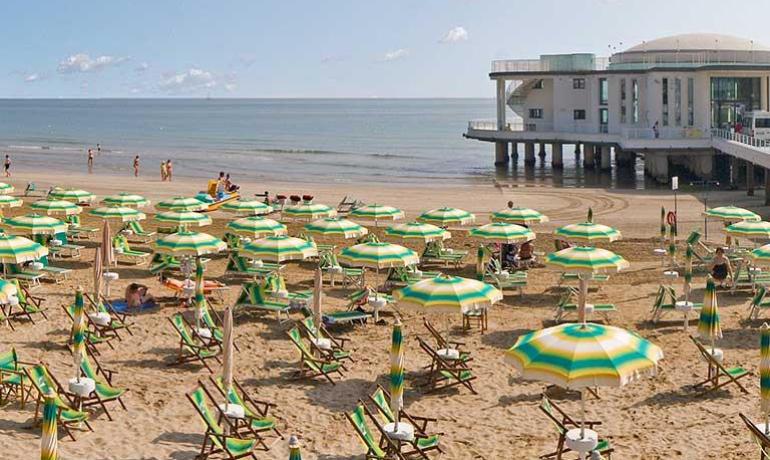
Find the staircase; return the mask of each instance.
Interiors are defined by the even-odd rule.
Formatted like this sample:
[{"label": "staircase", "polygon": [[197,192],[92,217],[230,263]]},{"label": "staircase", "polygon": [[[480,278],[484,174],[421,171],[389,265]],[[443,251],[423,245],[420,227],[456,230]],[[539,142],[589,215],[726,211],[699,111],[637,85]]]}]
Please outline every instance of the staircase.
[{"label": "staircase", "polygon": [[517,80],[511,81],[506,90],[506,100],[509,108],[520,117],[525,118],[525,112],[524,103],[528,94],[536,85],[540,79],[527,79],[525,80]]}]

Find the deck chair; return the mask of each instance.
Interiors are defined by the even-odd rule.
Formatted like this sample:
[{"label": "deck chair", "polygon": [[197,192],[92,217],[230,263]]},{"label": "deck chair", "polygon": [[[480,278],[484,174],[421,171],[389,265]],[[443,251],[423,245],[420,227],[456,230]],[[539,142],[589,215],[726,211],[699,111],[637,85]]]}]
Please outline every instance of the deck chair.
[{"label": "deck chair", "polygon": [[18,280],[30,289],[36,288],[40,286],[40,281],[47,276],[45,273],[29,270],[18,264],[5,264],[5,273],[4,277],[7,279],[14,279]]},{"label": "deck chair", "polygon": [[306,304],[312,300],[313,292],[312,290],[288,291],[284,277],[279,272],[273,272],[266,276],[263,283],[264,294],[267,296],[275,296],[281,292],[285,292],[288,294],[287,298],[290,303],[301,304]]},{"label": "deck chair", "polygon": [[51,279],[57,284],[59,284],[64,281],[67,280],[69,275],[72,271],[71,269],[53,266],[49,264],[48,256],[44,256],[38,260],[43,266],[38,270],[36,272],[46,275]]},{"label": "deck chair", "polygon": [[353,210],[364,205],[362,201],[358,200],[346,195],[342,199],[337,206],[337,213],[344,215],[349,213]]},{"label": "deck chair", "polygon": [[236,428],[231,420],[223,415],[217,405],[218,417],[211,411],[206,393],[202,386],[198,386],[195,390],[186,394],[186,398],[190,401],[206,427],[204,438],[198,458],[207,458],[212,455],[222,453],[227,458],[232,460],[246,457],[257,458],[253,451],[258,441],[254,439],[241,439],[237,434],[233,435],[226,434],[220,423],[226,423],[229,427],[231,433],[237,433]]},{"label": "deck chair", "polygon": [[113,238],[112,242],[116,259],[119,262],[132,263],[136,265],[141,265],[147,262],[151,255],[150,253],[133,250],[130,245],[126,236],[122,234],[118,234]]},{"label": "deck chair", "polygon": [[[557,447],[554,452],[546,454],[540,456],[541,459],[548,459],[553,458],[560,460],[563,454],[571,450],[565,446],[566,434],[568,430],[580,427],[580,424],[573,419],[557,406],[547,397],[543,395],[539,408],[549,419],[554,425],[559,436],[557,443]],[[595,451],[610,458],[613,451],[609,441],[600,439]],[[589,429],[601,424],[601,422],[595,421],[586,421],[585,426]]]},{"label": "deck chair", "polygon": [[757,289],[756,294],[752,298],[749,305],[749,311],[748,315],[749,319],[757,319],[762,310],[770,308],[770,299],[765,300],[767,293],[767,287],[762,286]]},{"label": "deck chair", "polygon": [[242,284],[241,292],[234,306],[249,310],[253,310],[276,313],[279,323],[290,320],[289,315],[291,307],[289,303],[286,299],[275,299],[269,298],[265,295],[264,288],[259,282],[251,281]]},{"label": "deck chair", "polygon": [[[206,279],[204,282],[204,295],[212,297],[220,301],[224,301],[224,293],[231,289],[226,284],[215,280]],[[166,277],[162,281],[163,287],[173,292],[175,298],[183,298],[185,294],[186,281],[184,280]],[[191,279],[189,286],[190,290],[194,289],[194,283]]]},{"label": "deck chair", "polygon": [[432,323],[425,318],[423,318],[423,323],[426,328],[435,341],[437,349],[456,349],[459,353],[459,357],[462,362],[467,362],[472,361],[471,353],[464,350],[463,349],[466,343],[458,341],[448,341],[435,327]]},{"label": "deck chair", "polygon": [[523,295],[523,289],[527,284],[527,271],[517,271],[506,275],[502,268],[498,259],[491,259],[485,272],[483,279],[486,282],[494,285],[503,293],[507,290],[518,290],[520,296]]},{"label": "deck chair", "polygon": [[[574,302],[578,299],[579,293],[577,289],[573,287],[567,287],[565,293],[562,295],[555,308],[555,321],[560,322],[566,317],[572,314],[577,314],[578,308],[578,304]],[[609,324],[610,320],[609,315],[617,311],[615,304],[593,304],[593,312],[600,314],[604,318],[605,322]]]},{"label": "deck chair", "polygon": [[460,359],[454,360],[450,360],[438,354],[437,351],[421,338],[416,337],[420,347],[431,359],[431,363],[428,370],[428,374],[424,382],[421,386],[426,388],[428,392],[432,392],[451,387],[462,385],[474,394],[478,394],[473,387],[472,383],[477,377],[473,375],[471,368]]},{"label": "deck chair", "polygon": [[767,286],[770,282],[770,273],[766,272],[750,272],[750,266],[743,259],[737,262],[733,275],[731,290],[732,293],[739,289],[751,289],[752,292],[756,292],[757,286]]},{"label": "deck chair", "polygon": [[82,406],[84,408],[91,406],[98,405],[102,408],[110,421],[113,420],[107,407],[107,403],[112,402],[118,402],[124,410],[128,410],[121,398],[128,390],[124,388],[114,387],[111,382],[111,372],[109,381],[104,375],[99,375],[98,370],[92,365],[87,352],[81,362],[80,368],[85,377],[93,379],[95,383],[95,389],[88,397],[83,399]]},{"label": "deck chair", "polygon": [[718,389],[732,383],[736,384],[744,394],[748,392],[745,387],[738,380],[751,374],[751,372],[741,367],[725,368],[723,364],[714,358],[700,342],[692,336],[689,336],[698,349],[703,358],[709,364],[708,379],[694,385],[695,388],[705,387],[701,394],[705,394]]},{"label": "deck chair", "polygon": [[242,248],[244,238],[236,234],[228,232],[225,232],[222,239],[226,243],[228,250],[233,251],[231,252],[236,252]]},{"label": "deck chair", "polygon": [[748,417],[741,413],[739,415],[751,433],[752,437],[759,447],[760,453],[760,460],[765,460],[770,459],[770,436],[756,426]]},{"label": "deck chair", "polygon": [[18,305],[8,305],[7,310],[7,317],[11,320],[21,317],[28,319],[34,325],[35,323],[33,315],[39,315],[48,320],[46,310],[43,306],[44,298],[33,296],[26,287],[24,287],[16,278],[9,281],[16,286],[17,290]]},{"label": "deck chair", "polygon": [[300,354],[300,368],[297,374],[296,378],[309,379],[322,376],[334,385],[336,383],[332,377],[333,374],[339,374],[340,377],[345,377],[341,370],[344,369],[342,362],[326,357],[317,357],[313,356],[312,352],[304,343],[297,327],[294,327],[286,333],[295,347]]},{"label": "deck chair", "polygon": [[67,394],[64,389],[43,364],[39,364],[25,368],[24,371],[28,379],[37,391],[38,395],[36,401],[34,420],[37,421],[45,395],[53,395],[56,406],[59,408],[57,424],[74,442],[75,438],[70,428],[73,425],[84,423],[90,432],[93,430],[88,421],[88,413],[72,409],[72,402],[67,399]]},{"label": "deck chair", "polygon": [[[379,384],[375,390],[368,398],[373,404],[385,423],[391,423],[395,422],[395,416],[391,409],[391,401],[389,393]],[[436,418],[426,417],[414,415],[407,412],[402,408],[400,411],[400,417],[412,425],[419,434],[423,437],[427,436],[429,424],[438,422]]]},{"label": "deck chair", "polygon": [[156,232],[150,231],[145,231],[140,222],[138,221],[130,221],[132,222],[127,222],[121,231],[121,233],[126,234],[128,230],[130,232],[125,236],[130,237],[136,237],[136,242],[142,243],[146,243],[150,241],[156,234]]},{"label": "deck chair", "polygon": [[[251,397],[237,380],[233,379],[233,385],[226,395],[222,375],[216,377],[209,376],[210,381],[214,384],[214,386],[229,404],[235,404],[244,408],[244,412],[248,421],[250,431],[259,435],[266,432],[273,432],[277,438],[283,439],[283,436],[276,426],[276,420],[269,416],[269,410],[277,406],[272,403],[256,399]],[[262,439],[262,442],[267,449],[267,446]]]},{"label": "deck chair", "polygon": [[[85,332],[86,344],[87,349],[94,354],[99,355],[98,347],[105,344],[112,349],[115,349],[111,342],[115,338],[114,334],[105,336],[99,335],[96,331],[92,329],[93,321],[92,322],[86,313],[87,328]],[[62,309],[64,310],[70,321],[74,322],[74,305],[70,304],[68,305],[62,305]],[[68,344],[72,342],[72,338],[70,335]]]},{"label": "deck chair", "polygon": [[31,392],[31,388],[24,370],[25,367],[35,365],[32,363],[24,362],[19,359],[14,347],[9,352],[0,353],[0,405],[6,404],[12,396],[19,400],[22,410]]},{"label": "deck chair", "polygon": [[119,331],[125,330],[129,335],[133,336],[131,329],[134,323],[130,321],[125,313],[121,313],[114,309],[110,301],[100,294],[98,299],[93,298],[85,292],[84,297],[89,303],[93,311],[100,313],[107,313],[110,317],[110,323],[106,325],[95,324],[93,328],[102,335],[115,335],[120,341]]},{"label": "deck chair", "polygon": [[233,251],[228,256],[225,271],[225,276],[232,276],[236,277],[241,276],[262,278],[269,275],[274,272],[280,271],[283,267],[279,264],[267,263],[263,263],[262,266],[256,266],[248,262],[246,258]]},{"label": "deck chair", "polygon": [[[366,297],[368,294],[368,290],[358,290],[348,296],[349,303],[346,310],[338,311],[322,311],[322,319],[325,327],[331,327],[336,325],[349,324],[356,324],[365,325],[368,319],[372,318],[373,314],[363,311],[362,304],[358,303],[362,301],[364,305],[366,302]],[[307,307],[303,307],[302,312],[306,317],[312,315],[311,311]],[[353,296],[357,300],[351,300]]]},{"label": "deck chair", "polygon": [[367,449],[365,456],[367,460],[373,459],[380,460],[391,459],[402,460],[406,460],[405,455],[399,452],[399,446],[392,440],[384,435],[379,443],[377,442],[367,423],[367,416],[375,423],[377,423],[373,416],[363,404],[359,403],[351,413],[345,413],[345,416],[354,428],[360,440]]},{"label": "deck chair", "polygon": [[[367,453],[367,458],[385,458],[406,459],[419,458],[429,460],[428,453],[434,450],[441,452],[439,445],[439,435],[421,436],[416,432],[414,439],[410,441],[395,441],[388,437],[384,430],[384,426],[364,404],[363,401],[359,400],[357,409],[347,418],[352,422],[366,419],[356,417],[356,413],[361,407],[363,412],[369,419],[375,427],[380,436],[379,448],[384,451],[386,457],[369,457]],[[359,431],[359,427],[355,426],[360,438],[362,432],[368,432],[371,439],[371,434],[364,421],[365,430]],[[406,447],[407,451],[402,451],[402,447]],[[368,448],[368,442],[364,441],[365,444]]]},{"label": "deck chair", "polygon": [[[676,308],[677,296],[673,287],[669,286],[660,285],[655,297],[651,313],[651,321],[656,324],[667,313],[672,312],[676,312]],[[703,304],[701,303],[693,303],[693,309],[698,310],[702,308]]]},{"label": "deck chair", "polygon": [[437,241],[428,242],[420,258],[422,264],[439,263],[443,264],[446,266],[452,265],[458,269],[464,258],[468,253],[468,251],[457,251],[443,247],[443,242]]},{"label": "deck chair", "polygon": [[340,277],[343,283],[343,287],[347,289],[351,286],[362,288],[364,284],[364,269],[353,267],[346,267],[339,264],[336,255],[333,250],[319,253],[319,268],[325,273],[329,275],[330,284],[334,287],[337,277]]},{"label": "deck chair", "polygon": [[[209,338],[202,337],[198,334],[198,338],[203,342],[205,346],[212,347],[223,347],[224,333],[221,325],[222,323],[221,319],[216,312],[207,306],[202,309],[202,314],[200,317],[201,327],[208,329],[212,336]],[[197,325],[183,317],[184,321],[191,330]],[[233,341],[234,348],[239,351],[240,351],[235,341]]]},{"label": "deck chair", "polygon": [[81,220],[79,215],[76,214],[72,215],[66,216],[65,221],[69,226],[67,234],[74,239],[88,239],[99,231],[99,229],[90,227],[83,227],[81,224]]},{"label": "deck chair", "polygon": [[322,324],[317,328],[312,316],[308,316],[297,322],[302,331],[315,348],[320,349],[324,357],[337,361],[348,360],[354,362],[351,353],[344,348],[345,343],[347,339],[331,335]]},{"label": "deck chair", "polygon": [[151,258],[149,270],[152,275],[158,275],[162,276],[165,272],[178,271],[180,268],[181,264],[178,259],[169,255],[154,253]]},{"label": "deck chair", "polygon": [[[563,272],[561,275],[557,286],[561,287],[563,285],[570,282],[577,282],[579,279],[579,274],[573,273]],[[605,282],[609,280],[610,276],[606,274],[593,273],[588,280],[592,284]]]},{"label": "deck chair", "polygon": [[385,289],[389,289],[393,287],[402,287],[413,284],[422,280],[434,278],[442,274],[438,271],[425,271],[415,272],[414,267],[391,267],[388,271],[384,287]]},{"label": "deck chair", "polygon": [[189,362],[200,362],[209,372],[213,372],[207,361],[213,359],[220,363],[218,355],[222,349],[215,347],[207,347],[195,342],[194,336],[194,332],[189,329],[181,314],[177,313],[168,318],[174,329],[177,333],[180,339],[179,344],[179,348],[176,360],[172,365],[188,363]]}]

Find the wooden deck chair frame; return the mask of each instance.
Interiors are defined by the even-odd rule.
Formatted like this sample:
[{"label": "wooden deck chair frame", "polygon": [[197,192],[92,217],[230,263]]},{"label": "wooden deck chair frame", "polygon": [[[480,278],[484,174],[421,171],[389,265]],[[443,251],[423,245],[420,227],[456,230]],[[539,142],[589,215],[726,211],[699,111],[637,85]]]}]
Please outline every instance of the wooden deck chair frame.
[{"label": "wooden deck chair frame", "polygon": [[35,296],[24,286],[17,280],[11,281],[16,285],[17,289],[21,291],[28,304],[31,304],[32,307],[38,311],[34,312],[30,312],[25,306],[20,303],[16,308],[20,311],[14,312],[14,306],[8,306],[7,315],[10,321],[16,317],[25,317],[34,325],[36,324],[32,316],[34,314],[41,314],[46,321],[48,318],[43,307],[44,298]]},{"label": "wooden deck chair frame", "polygon": [[764,286],[760,286],[757,291],[752,298],[749,304],[749,311],[748,313],[749,319],[757,319],[762,309],[770,307],[770,301],[765,301],[767,293],[767,288]]},{"label": "wooden deck chair frame", "polygon": [[760,450],[760,460],[766,460],[770,459],[770,437],[761,430],[746,416],[742,413],[739,413],[739,415],[753,436],[754,439],[758,445]]},{"label": "wooden deck chair frame", "polygon": [[[427,430],[430,423],[437,423],[438,419],[436,418],[413,415],[402,408],[401,407],[400,414],[409,423],[414,427],[418,434],[425,436],[427,435]],[[381,385],[377,384],[375,392],[367,396],[370,401],[383,416],[389,419],[384,412],[380,409],[380,405],[376,400],[374,396],[378,391],[384,395],[385,401],[390,408],[390,394]]]},{"label": "wooden deck chair frame", "polygon": [[435,341],[438,349],[456,349],[461,355],[465,353],[469,357],[463,361],[468,362],[472,360],[470,353],[462,349],[466,346],[465,342],[455,341],[456,340],[449,341],[443,336],[427,318],[423,318],[423,324]]},{"label": "wooden deck chair frame", "polygon": [[[308,316],[302,320],[298,320],[297,323],[300,329],[309,340],[322,338],[330,340],[331,350],[324,350],[322,353],[332,359],[345,359],[355,362],[350,353],[344,346],[349,339],[334,336],[327,331],[323,324],[317,325],[313,322],[316,329],[316,331],[311,330],[307,323],[308,320],[313,321],[313,316]],[[339,352],[346,353],[347,356],[340,358],[334,355],[334,352]],[[318,346],[313,349],[318,349]]]},{"label": "wooden deck chair frame", "polygon": [[[365,413],[376,427],[380,435],[380,440],[379,445],[381,449],[385,450],[386,454],[394,455],[398,458],[410,459],[416,456],[425,460],[429,460],[427,453],[433,450],[437,450],[442,452],[439,446],[437,445],[428,449],[422,449],[418,447],[417,442],[420,436],[416,436],[412,441],[393,441],[385,432],[384,427],[362,400],[358,400],[358,404],[363,407]],[[402,453],[401,447],[405,445],[409,446],[413,449]]]},{"label": "wooden deck chair frame", "polygon": [[[107,403],[117,401],[124,410],[128,410],[125,404],[122,400],[122,396],[125,396],[125,391],[122,395],[115,397],[106,399],[102,399],[96,390],[93,390],[88,396],[81,399],[81,407],[84,409],[88,407],[99,405],[107,416],[108,420],[113,421],[113,419],[107,407]],[[104,382],[100,382],[96,381],[96,383],[105,383],[112,388],[111,377],[108,381],[103,372],[101,377],[104,377]],[[94,373],[98,373],[99,367],[93,367]],[[90,362],[91,357],[86,357]],[[126,393],[129,389],[125,389]]]},{"label": "wooden deck chair frame", "polygon": [[[701,395],[709,393],[732,383],[738,386],[743,393],[748,393],[747,389],[738,380],[751,374],[751,372],[745,370],[737,376],[732,375],[724,365],[715,359],[699,341],[692,336],[689,336],[698,349],[704,359],[709,365],[709,375],[707,379],[694,385],[695,389],[711,385],[700,392]],[[720,381],[720,377],[724,378]]]},{"label": "wooden deck chair frame", "polygon": [[[299,330],[296,327],[286,332],[294,348],[300,352],[300,360],[299,364],[300,368],[297,372],[294,378],[295,380],[304,379],[313,379],[317,377],[322,376],[335,386],[337,384],[331,376],[336,373],[340,375],[340,377],[344,377],[342,370],[345,369],[343,364],[336,360],[325,357],[320,358],[312,355],[308,349],[304,345],[304,343],[296,343],[295,339],[292,335],[292,330],[297,330],[298,340],[302,340]],[[340,366],[329,372],[324,371],[323,366],[330,364],[337,364]],[[313,346],[311,341],[311,347]]]},{"label": "wooden deck chair frame", "polygon": [[[566,286],[565,291],[560,298],[555,308],[556,311],[553,319],[557,322],[560,322],[570,315],[577,314],[577,303],[570,303],[571,299],[579,297],[579,292],[577,288],[572,286]],[[610,320],[609,313],[616,312],[616,308],[614,304],[596,304],[603,308],[593,310],[593,312],[599,314],[604,320],[606,324],[610,324]],[[574,308],[564,308],[570,305],[574,305]]]},{"label": "wooden deck chair frame", "polygon": [[[70,407],[74,406],[74,401],[71,400],[69,395],[51,372],[50,372],[45,364],[38,364],[43,367],[56,390],[56,395]],[[33,388],[37,391],[38,395],[36,401],[35,413],[33,419],[36,423],[39,419],[41,410],[45,396],[30,373],[29,369],[25,367],[24,371]],[[61,408],[57,413],[57,425],[64,430],[65,434],[73,441],[77,441],[76,440],[70,428],[71,423],[66,423],[61,420]],[[87,420],[82,420],[89,431],[93,432],[93,429]]]},{"label": "wooden deck chair frame", "polygon": [[[541,455],[540,459],[554,458],[561,459],[562,454],[571,450],[565,447],[566,433],[569,429],[581,427],[580,422],[576,421],[544,394],[543,395],[538,409],[548,417],[553,424],[557,426],[559,434],[556,450],[550,453]],[[602,424],[600,421],[595,421],[589,420],[584,422],[586,428],[591,429]]]},{"label": "wooden deck chair frame", "polygon": [[[354,412],[361,408],[363,420],[369,434],[374,435],[369,429],[369,424],[365,422],[367,417],[374,423],[377,428],[377,432],[382,436],[378,445],[376,440],[367,438],[366,434],[361,431],[358,424],[347,411],[344,414],[346,418],[353,427],[361,441],[367,449],[365,456],[366,460],[407,460],[404,454],[400,453],[399,445],[382,433],[382,428],[368,409],[364,404],[359,402]],[[382,456],[378,455],[374,450],[375,447],[380,449],[385,454]]]},{"label": "wooden deck chair frame", "polygon": [[[101,355],[96,345],[105,344],[110,348],[114,350],[114,347],[111,342],[115,337],[114,335],[106,336],[100,336],[91,328],[92,322],[86,313],[85,315],[86,319],[86,347],[92,354]],[[61,306],[72,323],[74,319],[70,311],[71,304],[63,304]],[[72,341],[71,332],[69,339],[69,344]]]},{"label": "wooden deck chair frame", "polygon": [[[31,366],[36,364],[20,360],[14,347],[12,347],[10,352],[13,357],[14,369],[4,369],[0,368],[0,405],[5,405],[13,394],[19,400],[21,409],[23,409],[31,393],[32,386],[29,382],[23,366]],[[3,383],[6,377],[12,376],[13,374],[20,377],[19,385],[15,385]]]},{"label": "wooden deck chair frame", "polygon": [[472,381],[478,377],[472,374],[469,378],[461,378],[462,372],[470,372],[471,368],[465,364],[462,360],[448,360],[437,353],[436,350],[421,338],[417,337],[419,345],[432,361],[428,369],[428,374],[424,382],[421,386],[427,388],[427,392],[432,392],[461,385],[470,390],[473,394],[477,394],[476,390],[473,388]]},{"label": "wooden deck chair frame", "polygon": [[[110,327],[116,331],[121,330],[125,330],[129,335],[133,336],[131,329],[135,322],[129,320],[128,314],[118,312],[113,306],[111,302],[103,295],[99,293],[99,298],[104,312],[106,312],[113,318],[112,323],[114,323],[114,318],[118,318],[119,325],[111,325]],[[98,312],[100,311],[99,306],[91,296],[89,293],[84,293],[84,296],[94,310]]]},{"label": "wooden deck chair frame", "polygon": [[[169,365],[179,365],[194,362],[198,362],[204,366],[208,371],[213,373],[213,371],[207,362],[208,359],[214,359],[217,363],[221,363],[218,354],[207,356],[201,355],[205,351],[211,351],[212,348],[196,344],[186,340],[171,316],[168,320],[179,337],[179,346],[176,360]],[[186,331],[190,334],[191,339],[197,337],[194,330],[190,331]],[[191,353],[184,354],[186,349]],[[183,325],[186,325],[182,316]]]}]

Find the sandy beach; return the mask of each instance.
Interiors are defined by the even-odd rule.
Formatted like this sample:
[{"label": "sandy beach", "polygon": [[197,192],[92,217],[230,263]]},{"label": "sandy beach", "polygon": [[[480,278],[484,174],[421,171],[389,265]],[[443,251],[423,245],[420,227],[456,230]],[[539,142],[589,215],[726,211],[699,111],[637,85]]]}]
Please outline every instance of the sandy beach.
[{"label": "sandy beach", "polygon": [[[698,396],[691,385],[705,378],[706,366],[682,327],[681,317],[673,314],[654,326],[648,321],[655,292],[662,280],[661,260],[653,255],[659,228],[660,207],[673,208],[671,192],[500,186],[492,182],[445,186],[436,184],[381,186],[273,182],[241,184],[245,196],[258,192],[315,195],[315,201],[335,205],[346,195],[369,203],[378,202],[403,208],[409,220],[422,211],[445,204],[477,213],[477,222],[487,223],[489,213],[504,207],[507,201],[537,209],[550,217],[550,222],[537,227],[536,251],[550,252],[553,248],[552,230],[558,226],[583,220],[590,206],[597,222],[617,227],[625,238],[606,246],[626,258],[632,268],[614,276],[588,295],[591,302],[612,302],[618,306],[610,324],[634,331],[660,346],[666,354],[658,375],[620,388],[600,388],[600,399],[588,402],[588,417],[603,422],[599,435],[611,439],[617,459],[740,459],[756,456],[756,448],[737,413],[759,420],[759,321],[746,321],[749,291],[718,291],[724,337],[719,343],[728,366],[742,366],[755,374],[744,380],[748,395],[731,385],[708,396]],[[518,378],[515,370],[503,361],[503,352],[527,331],[553,325],[554,307],[560,295],[557,271],[532,267],[522,296],[510,291],[490,312],[489,330],[482,335],[476,330],[462,334],[459,317],[452,319],[452,336],[472,352],[477,396],[459,388],[425,395],[411,384],[429,361],[416,344],[415,336],[427,337],[422,315],[401,309],[406,337],[406,405],[409,411],[438,418],[444,459],[532,459],[555,449],[557,436],[553,426],[538,407],[544,384]],[[60,440],[61,459],[194,459],[200,447],[204,427],[184,394],[210,374],[197,364],[169,367],[179,342],[166,318],[180,310],[178,304],[165,300],[159,310],[135,316],[134,336],[124,335],[114,351],[103,346],[100,363],[118,371],[113,383],[130,389],[125,398],[128,411],[112,407],[113,422],[96,410],[91,415],[94,432],[76,432],[77,441]],[[286,435],[297,434],[306,459],[339,460],[363,458],[364,449],[343,414],[387,380],[392,314],[385,315],[388,325],[334,329],[349,340],[355,361],[336,386],[322,381],[290,381],[298,357],[285,334],[289,324],[280,324],[272,317],[247,313],[236,315],[236,378],[258,397],[274,402],[278,428]],[[14,346],[23,360],[45,362],[60,380],[73,373],[72,360],[65,347],[70,325],[61,307],[73,300],[76,286],[91,287],[95,241],[90,241],[80,260],[57,260],[56,265],[74,269],[73,277],[59,285],[45,283],[34,293],[45,298],[49,319],[35,324],[17,323],[15,332],[2,326],[0,353]],[[20,170],[9,180],[19,191],[31,180],[41,189],[54,185],[81,187],[101,196],[118,191],[139,192],[154,201],[174,195],[192,195],[205,185],[199,180],[182,178],[166,184],[153,179],[108,175],[42,173]],[[2,408],[0,424],[3,458],[34,458],[39,448],[40,428],[32,423],[34,404],[23,409],[14,401]],[[703,226],[701,196],[681,193],[678,200],[680,236]],[[122,292],[130,281],[146,283],[158,297],[171,295],[145,268],[120,264],[113,294]],[[735,204],[768,216],[761,194],[753,198],[737,192],[711,192],[708,205]],[[236,300],[240,282],[223,276],[226,257],[219,255],[209,263],[206,276],[231,285],[224,301],[212,303],[217,311]],[[290,291],[312,287],[313,263],[290,263],[285,272]],[[325,287],[324,310],[342,309],[349,290]],[[476,243],[458,229],[446,245],[475,253]],[[580,405],[574,395],[553,394],[560,407],[577,417]],[[288,458],[287,440],[282,440],[258,458]],[[434,267],[448,273],[473,277],[475,258],[467,257],[460,270]],[[221,237],[228,214],[215,212],[213,225],[203,230]],[[720,223],[710,222],[709,241],[722,241]],[[696,275],[694,296],[702,299],[705,277]],[[26,199],[24,208],[11,210],[8,215],[23,214],[33,199]],[[99,224],[83,212],[83,225]],[[290,234],[297,234],[301,225],[290,224]],[[151,251],[148,245],[135,245],[138,250]],[[150,215],[144,227],[155,228]],[[367,227],[379,235],[383,228]],[[442,316],[430,320],[443,325]],[[690,330],[694,334],[694,314]]]}]

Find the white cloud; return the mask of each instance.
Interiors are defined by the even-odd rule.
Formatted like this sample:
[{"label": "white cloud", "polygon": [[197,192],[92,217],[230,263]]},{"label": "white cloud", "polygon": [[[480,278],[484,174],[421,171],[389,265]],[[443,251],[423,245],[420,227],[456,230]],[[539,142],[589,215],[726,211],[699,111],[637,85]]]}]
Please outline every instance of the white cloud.
[{"label": "white cloud", "polygon": [[198,68],[191,68],[185,71],[165,77],[158,85],[160,90],[169,93],[189,93],[207,89],[211,89],[217,86],[217,81],[212,73]]},{"label": "white cloud", "polygon": [[92,58],[87,54],[83,53],[79,53],[70,56],[59,63],[58,70],[61,73],[92,72],[101,70],[114,65],[118,65],[128,60],[128,57],[117,57],[105,55]]},{"label": "white cloud", "polygon": [[449,30],[440,41],[442,43],[454,43],[463,41],[467,41],[469,36],[467,31],[463,26],[458,26]]},{"label": "white cloud", "polygon": [[140,73],[147,71],[149,68],[149,64],[146,62],[142,62],[134,68],[134,71]]},{"label": "white cloud", "polygon": [[397,50],[392,50],[385,53],[381,60],[386,62],[393,61],[404,58],[409,55],[409,49],[395,49]]},{"label": "white cloud", "polygon": [[24,77],[24,81],[29,83],[38,81],[42,78],[41,77],[38,73],[33,73]]},{"label": "white cloud", "polygon": [[237,88],[237,84],[233,83],[227,83],[224,85],[224,89],[229,92],[232,92],[236,90]]}]

